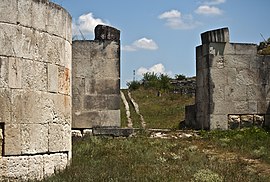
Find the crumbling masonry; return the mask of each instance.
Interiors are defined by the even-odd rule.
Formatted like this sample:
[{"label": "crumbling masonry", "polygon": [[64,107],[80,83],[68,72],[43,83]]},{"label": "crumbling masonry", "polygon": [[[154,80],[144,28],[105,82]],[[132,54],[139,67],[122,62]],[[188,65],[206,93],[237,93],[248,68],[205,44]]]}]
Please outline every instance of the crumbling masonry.
[{"label": "crumbling masonry", "polygon": [[196,48],[196,102],[195,106],[190,106],[186,107],[186,124],[198,129],[220,129],[237,128],[254,125],[262,125],[269,126],[270,112],[269,102],[270,98],[270,56],[257,54],[257,45],[253,44],[233,43],[229,43],[229,32],[228,28],[223,28],[206,32],[201,34],[202,44]]}]

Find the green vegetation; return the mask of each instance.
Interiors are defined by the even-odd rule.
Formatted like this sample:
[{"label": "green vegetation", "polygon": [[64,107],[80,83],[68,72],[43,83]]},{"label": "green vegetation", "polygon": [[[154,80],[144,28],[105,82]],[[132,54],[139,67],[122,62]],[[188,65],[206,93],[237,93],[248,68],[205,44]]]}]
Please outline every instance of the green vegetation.
[{"label": "green vegetation", "polygon": [[[189,105],[194,103],[194,98],[186,95],[175,94],[168,92],[159,93],[158,91],[149,89],[141,88],[137,90],[131,91],[132,96],[139,105],[141,114],[142,114],[145,120],[147,128],[164,128],[179,129],[179,123],[184,120],[185,105]],[[159,97],[158,94],[162,94]]]},{"label": "green vegetation", "polygon": [[266,41],[260,42],[259,46],[258,47],[258,53],[262,55],[270,55],[270,39],[269,37]]},{"label": "green vegetation", "polygon": [[264,129],[256,127],[252,128],[247,128],[239,130],[219,131],[202,132],[202,136],[206,139],[210,141],[214,145],[224,150],[228,150],[236,152],[240,154],[249,158],[262,160],[270,164],[270,136],[269,132],[264,130]]},{"label": "green vegetation", "polygon": [[[259,181],[261,182],[270,180],[269,173],[262,173],[261,169],[255,166],[251,167],[249,163],[241,158],[236,148],[227,145],[225,152],[223,144],[219,144],[224,137],[231,141],[236,140],[235,142],[242,139],[236,139],[238,135],[245,137],[250,133],[252,137],[247,138],[245,142],[247,150],[250,146],[250,151],[261,146],[268,146],[265,150],[269,150],[269,143],[259,139],[269,139],[268,133],[262,130],[253,129],[249,129],[244,131],[232,131],[224,132],[220,131],[210,132],[202,132],[203,138],[173,139],[165,139],[149,138],[146,134],[128,138],[120,138],[98,137],[85,138],[74,143],[73,148],[73,157],[71,166],[64,171],[59,173],[43,181],[46,182],[66,182],[85,181],[89,182],[94,181],[159,181],[195,181],[205,182],[214,181],[243,181],[248,182]],[[234,160],[228,160],[227,151],[234,152]],[[210,149],[214,150],[215,155],[204,152]],[[255,143],[254,138],[256,133],[260,135]],[[240,143],[239,150],[241,150],[243,146]],[[263,169],[269,169],[268,165]],[[264,155],[269,156],[269,154]]]},{"label": "green vegetation", "polygon": [[[172,91],[173,88],[170,82],[173,79],[166,74],[159,74],[147,72],[148,73],[143,74],[143,76],[142,80],[138,81],[132,81],[127,83],[129,90],[136,90],[140,88],[148,89],[152,89],[164,92]],[[176,80],[182,80],[186,78],[187,77],[181,74],[176,74],[175,77]]]}]

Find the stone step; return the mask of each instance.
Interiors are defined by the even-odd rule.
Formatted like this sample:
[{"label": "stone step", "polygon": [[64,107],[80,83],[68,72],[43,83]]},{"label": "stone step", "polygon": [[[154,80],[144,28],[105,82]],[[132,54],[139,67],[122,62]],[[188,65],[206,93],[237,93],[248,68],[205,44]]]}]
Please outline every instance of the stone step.
[{"label": "stone step", "polygon": [[104,135],[105,136],[122,137],[128,137],[134,133],[135,131],[135,129],[131,128],[126,128],[110,127],[95,127],[97,128],[93,128],[93,135],[96,136]]}]

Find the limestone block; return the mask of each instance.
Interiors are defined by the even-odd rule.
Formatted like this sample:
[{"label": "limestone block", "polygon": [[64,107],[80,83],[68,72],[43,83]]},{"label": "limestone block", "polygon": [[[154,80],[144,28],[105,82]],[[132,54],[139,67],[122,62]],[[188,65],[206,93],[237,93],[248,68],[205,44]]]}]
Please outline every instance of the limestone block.
[{"label": "limestone block", "polygon": [[[89,50],[91,50],[92,44],[96,44],[96,42],[87,40],[85,41],[76,40],[72,42],[72,59],[76,59],[76,60],[80,61],[82,59],[91,59]],[[73,66],[72,65],[73,70],[76,66],[80,66],[82,64],[78,63],[77,65],[77,61],[76,62],[72,62]]]},{"label": "limestone block", "polygon": [[224,58],[226,61],[229,68],[234,68],[249,69],[250,67],[250,65],[251,61],[255,59],[255,56],[249,55],[225,55]]},{"label": "limestone block", "polygon": [[120,95],[108,95],[106,98],[106,109],[111,110],[119,110],[120,108]]},{"label": "limestone block", "polygon": [[256,44],[252,44],[238,43],[234,43],[233,46],[234,46],[235,54],[240,54],[240,55],[244,54],[252,56],[252,55],[256,55],[257,53],[257,46]]},{"label": "limestone block", "polygon": [[229,86],[225,86],[225,100],[228,101],[243,101],[247,100],[248,96],[247,98],[247,87],[245,86],[231,85],[227,85]]},{"label": "limestone block", "polygon": [[29,167],[28,158],[30,157],[26,156],[17,156],[15,157],[8,157],[4,159],[6,161],[6,165],[8,170],[7,169],[6,177],[13,179],[15,179],[26,180],[28,176],[27,175]]},{"label": "limestone block", "polygon": [[71,123],[71,104],[71,97],[66,95],[54,95],[53,103],[54,101],[53,110],[53,120],[51,120],[51,123],[62,124],[66,124],[70,125]]},{"label": "limestone block", "polygon": [[227,77],[229,85],[230,84],[236,84],[236,80],[237,70],[236,68],[230,68],[226,69],[228,70],[228,77]]},{"label": "limestone block", "polygon": [[71,70],[67,68],[59,66],[58,69],[58,74],[59,72],[58,79],[58,83],[59,89],[58,87],[59,93],[67,95],[69,95],[70,97],[71,93]]},{"label": "limestone block", "polygon": [[96,78],[120,78],[120,63],[119,59],[111,59],[107,60],[103,59],[97,60],[99,59],[93,59],[93,69],[96,69],[100,71],[96,73]]},{"label": "limestone block", "polygon": [[49,127],[49,152],[69,151],[70,151],[71,133],[71,129],[70,125],[66,124],[67,125],[57,124],[50,124]]},{"label": "limestone block", "polygon": [[85,78],[76,77],[75,79],[73,76],[72,85],[72,108],[73,112],[81,111],[83,109],[83,105],[84,101],[83,101],[85,93]]},{"label": "limestone block", "polygon": [[253,125],[254,118],[253,115],[241,115],[241,123],[240,124],[241,128],[248,127],[254,126]]},{"label": "limestone block", "polygon": [[47,6],[43,3],[45,2],[39,1],[33,1],[32,6],[32,26],[37,29],[44,31],[46,30],[45,27],[46,29],[47,13]]},{"label": "limestone block", "polygon": [[12,105],[11,107],[12,111],[11,115],[12,119],[12,123],[33,124],[44,124],[48,123],[54,119],[56,108],[55,110],[53,94],[48,94],[41,92],[26,91],[16,90],[12,90],[12,97],[11,101]]},{"label": "limestone block", "polygon": [[17,17],[18,11],[17,12],[18,7],[17,4],[17,0],[9,1],[11,0],[2,0],[0,4],[0,22],[14,23],[14,25],[17,21]]},{"label": "limestone block", "polygon": [[45,63],[35,61],[27,60],[23,60],[22,69],[23,67],[22,76],[22,86],[24,89],[28,89],[42,91],[47,91],[47,83],[48,85],[47,76],[47,64]]},{"label": "limestone block", "polygon": [[83,136],[92,136],[93,134],[93,129],[84,129],[83,132]]},{"label": "limestone block", "polygon": [[120,80],[116,78],[117,79],[97,79],[85,78],[85,93],[86,95],[95,94],[105,94],[103,95],[110,94],[120,94]]},{"label": "limestone block", "polygon": [[58,66],[52,64],[48,64],[48,72],[47,70],[48,78],[48,91],[50,92],[57,93],[58,91],[58,74],[59,76],[58,70]]},{"label": "limestone block", "polygon": [[72,41],[72,22],[71,24],[72,20],[72,19],[70,15],[66,15],[68,16],[65,16],[66,20],[65,23],[66,21],[66,28],[65,26],[66,33],[66,37],[65,38],[71,45]]},{"label": "limestone block", "polygon": [[214,58],[210,60],[212,60],[210,64],[208,65],[211,67],[215,68],[222,69],[226,67],[227,67],[227,63],[226,61],[228,60],[224,59],[224,56],[214,56],[216,57],[212,57]]},{"label": "limestone block", "polygon": [[98,120],[95,126],[115,126],[120,127],[120,110],[109,110],[107,111],[102,111],[104,112],[100,111],[99,114],[101,119]]},{"label": "limestone block", "polygon": [[209,78],[209,70],[207,69],[203,69],[198,72],[197,70],[196,82],[196,86],[199,87],[206,87],[207,84],[208,86]]},{"label": "limestone block", "polygon": [[81,131],[79,130],[72,130],[72,137],[80,137],[81,138],[83,136]]},{"label": "limestone block", "polygon": [[55,169],[55,165],[57,161],[55,161],[53,156],[56,154],[45,154],[44,156],[43,154],[44,170],[43,168],[44,172],[44,177],[47,177],[52,175],[53,173],[54,175]]},{"label": "limestone block", "polygon": [[120,110],[109,110],[107,111],[84,111],[78,114],[73,114],[75,115],[72,123],[72,128],[92,128],[96,126],[120,126]]},{"label": "limestone block", "polygon": [[244,113],[248,113],[249,112],[248,103],[249,102],[243,101],[239,101],[237,102],[238,101],[234,102],[235,108],[235,113],[240,113],[240,114]]},{"label": "limestone block", "polygon": [[43,179],[44,175],[43,171],[44,167],[43,155],[36,155],[34,156],[29,156],[28,161],[29,168],[28,169],[28,178],[31,179],[39,180]]},{"label": "limestone block", "polygon": [[213,112],[211,112],[211,113],[219,115],[224,114],[225,114],[225,115],[234,113],[234,107],[235,107],[233,102],[220,101],[217,101],[210,103],[210,108],[213,108]]},{"label": "limestone block", "polygon": [[257,102],[258,101],[249,101],[248,104],[249,112],[250,114],[254,114],[258,113],[257,107],[258,109]]},{"label": "limestone block", "polygon": [[6,57],[0,57],[0,88],[7,88],[8,86],[8,78],[9,74],[8,76],[9,65],[8,58]]},{"label": "limestone block", "polygon": [[258,101],[257,104],[257,113],[262,113],[270,114],[269,111],[270,113],[270,109],[269,104],[267,101]]},{"label": "limestone block", "polygon": [[208,84],[213,85],[216,87],[219,86],[224,86],[228,85],[228,79],[227,81],[228,74],[228,70],[226,69],[212,69],[214,68],[210,69],[210,77],[209,81],[210,83]]},{"label": "limestone block", "polygon": [[225,101],[225,86],[216,86],[213,90],[212,94],[212,98],[217,101]]},{"label": "limestone block", "polygon": [[60,65],[61,61],[61,57],[63,59],[62,53],[65,51],[65,48],[63,43],[61,43],[62,39],[58,37],[52,35],[48,35],[48,41],[46,43],[46,53],[47,61],[50,63]]},{"label": "limestone block", "polygon": [[264,93],[264,89],[260,86],[262,85],[250,85],[248,86],[247,87],[247,94],[248,100],[253,101],[264,101],[265,99]]},{"label": "limestone block", "polygon": [[107,101],[106,103],[107,97],[104,95],[87,95],[85,96],[84,97],[84,110],[105,110],[107,107]]},{"label": "limestone block", "polygon": [[257,79],[256,79],[257,77],[253,75],[257,75],[252,71],[254,70],[246,69],[241,69],[243,70],[239,70],[238,74],[236,76],[236,84],[239,85],[250,85],[255,84],[257,83]]},{"label": "limestone block", "polygon": [[197,46],[196,49],[196,59],[201,59],[199,58],[203,57],[203,45],[199,45],[201,46]]},{"label": "limestone block", "polygon": [[44,153],[48,151],[48,124],[22,124],[21,127],[21,133],[22,149],[22,153],[25,154],[29,154]]},{"label": "limestone block", "polygon": [[72,56],[72,47],[70,43],[71,42],[65,41],[64,42],[64,49],[65,51],[64,56],[63,63],[61,63],[61,65],[69,69],[71,69],[71,64],[72,60],[71,62]]},{"label": "limestone block", "polygon": [[225,115],[217,115],[214,114],[210,115],[210,129],[213,130],[211,129],[216,129],[227,130],[228,128],[227,115],[223,114]]},{"label": "limestone block", "polygon": [[0,109],[1,107],[0,112],[0,123],[10,123],[11,117],[10,118],[11,108],[11,94],[10,90],[6,89],[0,88]]},{"label": "limestone block", "polygon": [[111,41],[105,41],[104,43],[103,41],[104,47],[104,55],[106,59],[120,59],[120,44],[119,42]]},{"label": "limestone block", "polygon": [[22,63],[22,59],[16,58],[14,58],[10,57],[9,60],[9,80],[8,78],[9,82],[9,87],[12,88],[21,88],[22,86],[22,70],[23,68]]},{"label": "limestone block", "polygon": [[[13,37],[16,35],[17,30],[15,25],[10,25],[3,23],[0,22],[0,45],[1,55],[11,56],[15,56],[17,50],[14,49],[14,45],[16,45],[16,40],[18,40]],[[14,16],[13,13],[12,16]],[[1,4],[0,7],[2,4],[1,2]]]},{"label": "limestone block", "polygon": [[51,5],[47,7],[47,9],[48,7],[47,12],[48,10],[46,20],[47,21],[46,30],[51,34],[65,37],[66,35],[65,29],[66,19],[63,15],[63,11],[60,9],[56,9],[54,5],[50,4]]},{"label": "limestone block", "polygon": [[5,128],[4,132],[5,138],[5,145],[4,154],[7,155],[20,155],[21,153],[22,148],[21,135],[21,126],[18,124],[5,124]]},{"label": "limestone block", "polygon": [[254,115],[254,125],[257,126],[263,126],[265,121],[265,119],[264,115]]},{"label": "limestone block", "polygon": [[17,22],[20,22],[18,23],[24,26],[31,27],[32,25],[32,0],[18,0],[18,18]]},{"label": "limestone block", "polygon": [[228,118],[228,128],[231,129],[239,129],[240,127],[240,123],[241,119],[240,115],[229,115]]}]

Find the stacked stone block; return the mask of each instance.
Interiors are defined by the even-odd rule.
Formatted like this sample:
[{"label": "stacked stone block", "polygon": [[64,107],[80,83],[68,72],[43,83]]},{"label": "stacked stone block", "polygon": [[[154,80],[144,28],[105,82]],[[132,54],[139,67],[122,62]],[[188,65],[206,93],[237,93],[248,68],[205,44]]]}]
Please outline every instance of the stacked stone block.
[{"label": "stacked stone block", "polygon": [[[270,56],[262,56],[257,54],[257,45],[253,44],[233,43],[229,43],[229,32],[228,28],[225,28],[206,32],[201,35],[203,45],[196,47],[196,70],[197,74],[196,99],[196,120],[195,128],[212,129],[226,129],[230,128],[229,115],[265,115],[264,125],[269,125],[268,115],[270,111],[269,106],[269,88],[270,80],[269,76]],[[244,120],[238,120],[243,122],[244,126]]]},{"label": "stacked stone block", "polygon": [[0,117],[0,121],[2,128],[2,156],[0,159],[0,173],[1,179],[7,178],[18,179],[40,179],[66,167],[71,157],[71,45],[71,17],[63,8],[46,0],[2,0],[0,4]]},{"label": "stacked stone block", "polygon": [[72,90],[73,94],[72,103],[73,107],[72,112],[73,116],[72,129],[90,129],[94,127],[120,127],[120,39],[120,31],[114,28],[102,25],[98,25],[95,29],[95,40],[87,41],[89,40],[78,40],[73,42],[72,49]]}]

